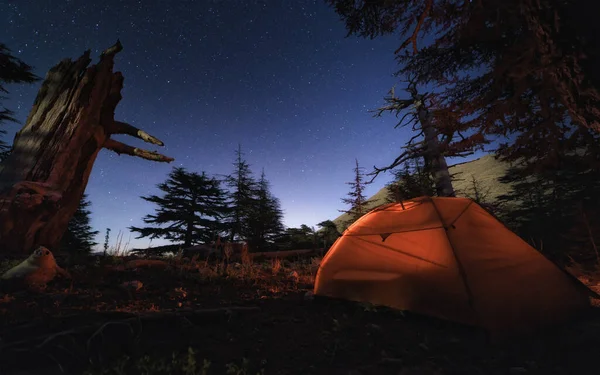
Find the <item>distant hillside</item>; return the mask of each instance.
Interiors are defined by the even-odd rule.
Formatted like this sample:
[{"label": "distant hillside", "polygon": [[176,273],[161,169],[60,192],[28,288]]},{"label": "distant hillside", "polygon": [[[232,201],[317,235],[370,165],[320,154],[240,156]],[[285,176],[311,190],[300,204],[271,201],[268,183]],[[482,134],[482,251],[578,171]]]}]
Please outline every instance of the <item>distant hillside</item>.
[{"label": "distant hillside", "polygon": [[[454,188],[458,196],[470,197],[474,196],[473,181],[474,176],[478,189],[483,195],[487,195],[487,199],[493,200],[500,195],[507,193],[510,189],[510,185],[498,182],[498,178],[503,176],[507,172],[508,164],[494,159],[494,155],[487,155],[469,162],[461,163],[450,166],[449,170],[452,176]],[[369,198],[373,202],[370,208],[374,208],[386,203],[386,198],[389,190],[385,187]],[[348,214],[343,214],[333,220],[341,232],[343,222],[349,219]]]}]

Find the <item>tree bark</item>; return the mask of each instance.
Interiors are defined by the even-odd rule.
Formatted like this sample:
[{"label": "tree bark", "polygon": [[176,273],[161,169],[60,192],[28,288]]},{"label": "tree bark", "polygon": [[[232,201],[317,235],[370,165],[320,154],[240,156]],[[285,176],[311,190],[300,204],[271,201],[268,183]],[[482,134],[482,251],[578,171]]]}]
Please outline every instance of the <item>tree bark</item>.
[{"label": "tree bark", "polygon": [[128,134],[150,143],[162,146],[163,142],[141,130],[125,123],[114,120],[114,111],[122,97],[123,77],[120,72],[113,72],[114,57],[122,48],[122,43],[118,42],[101,54],[99,64],[88,66],[91,62],[89,49],[75,61],[68,59],[63,60],[49,71],[40,89],[24,126],[15,136],[12,153],[0,166],[0,251],[28,253],[38,246],[43,246],[56,251],[69,221],[75,212],[86,187],[96,156],[102,148],[154,161],[169,162],[173,159],[157,153],[129,146],[110,138],[112,134]]},{"label": "tree bark", "polygon": [[441,153],[439,140],[437,131],[433,125],[431,119],[431,114],[425,106],[422,96],[413,94],[414,102],[417,112],[418,117],[424,137],[425,147],[425,163],[431,166],[431,171],[435,184],[438,196],[445,197],[455,197],[455,192],[453,187],[451,178],[445,158]]}]

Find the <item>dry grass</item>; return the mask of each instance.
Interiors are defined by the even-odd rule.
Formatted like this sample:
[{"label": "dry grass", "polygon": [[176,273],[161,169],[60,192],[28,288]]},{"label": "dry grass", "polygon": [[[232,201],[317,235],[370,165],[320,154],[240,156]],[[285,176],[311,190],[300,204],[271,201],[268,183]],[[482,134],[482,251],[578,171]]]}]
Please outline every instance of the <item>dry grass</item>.
[{"label": "dry grass", "polygon": [[[144,373],[151,375],[188,373],[182,367],[195,369],[195,373],[242,373],[289,374],[331,373],[396,374],[520,373],[527,369],[534,373],[558,373],[548,370],[568,362],[572,373],[583,374],[580,370],[594,361],[582,346],[569,351],[564,336],[558,337],[553,347],[541,338],[541,345],[513,343],[500,351],[493,347],[487,348],[471,330],[451,324],[398,313],[383,308],[308,298],[322,259],[318,257],[288,258],[276,257],[262,261],[249,259],[231,263],[225,268],[226,262],[210,262],[196,257],[189,259],[179,256],[159,259],[167,266],[131,268],[124,265],[159,264],[156,259],[123,257],[114,257],[121,260],[112,264],[89,264],[73,272],[75,282],[58,280],[42,295],[19,294],[0,302],[0,310],[4,311],[4,330],[9,331],[18,325],[14,322],[24,322],[26,328],[42,316],[55,323],[37,322],[51,337],[59,321],[66,333],[75,330],[78,334],[51,340],[44,350],[60,356],[64,364],[76,359],[61,347],[66,344],[69,350],[94,342],[98,324],[104,328],[106,320],[126,316],[136,322],[130,326],[114,320],[92,347],[107,358],[104,363],[108,366],[117,363],[114,359],[135,346],[135,353],[154,353],[149,357],[161,359],[153,369],[145,355],[127,365],[134,372],[105,371],[96,361],[97,374]],[[254,312],[201,315],[193,314],[221,307],[241,307]],[[142,286],[125,292],[118,286],[138,280]],[[149,312],[163,320],[138,322]],[[589,324],[582,328],[595,340],[597,329],[592,331]],[[23,333],[17,336],[4,334],[3,339],[23,340]],[[578,328],[572,328],[571,340],[579,340]],[[543,367],[537,372],[526,361],[533,361]],[[30,330],[32,340],[40,335],[37,327]],[[579,368],[571,368],[583,358],[590,359]],[[184,347],[191,342],[195,350],[189,354]],[[589,352],[598,350],[600,343],[592,345]],[[188,359],[170,356],[176,351]],[[87,367],[88,357],[81,357]],[[88,326],[94,328],[80,334]],[[359,373],[350,369],[362,369]]]},{"label": "dry grass", "polygon": [[[294,261],[278,258],[267,259],[257,263],[248,253],[243,251],[241,255],[241,262],[233,262],[226,265],[226,260],[211,263],[207,260],[200,260],[196,255],[188,260],[184,258],[172,257],[164,259],[170,269],[182,274],[198,278],[203,281],[216,282],[225,278],[249,282],[257,285],[274,286],[290,280],[302,285],[312,285],[321,261],[320,257],[300,259]],[[161,262],[162,261],[147,259],[143,261],[129,261],[128,265],[137,262],[143,266]]]},{"label": "dry grass", "polygon": [[123,235],[122,231],[118,231],[117,237],[115,245],[111,247],[107,250],[107,255],[115,257],[122,257],[128,254],[130,247],[131,234],[126,243],[123,243]]}]

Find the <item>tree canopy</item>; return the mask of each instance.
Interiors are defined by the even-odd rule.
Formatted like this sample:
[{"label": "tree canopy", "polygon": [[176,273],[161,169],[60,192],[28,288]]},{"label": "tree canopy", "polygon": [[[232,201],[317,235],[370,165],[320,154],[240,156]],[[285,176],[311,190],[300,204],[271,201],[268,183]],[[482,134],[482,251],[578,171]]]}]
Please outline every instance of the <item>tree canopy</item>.
[{"label": "tree canopy", "polygon": [[210,177],[204,172],[200,173],[190,172],[180,167],[175,167],[164,183],[158,184],[158,188],[165,194],[161,196],[153,195],[141,198],[157,205],[155,214],[146,215],[142,221],[151,226],[143,227],[130,227],[130,231],[139,233],[138,238],[149,237],[150,239],[161,238],[180,243],[187,247],[196,244],[209,242],[226,229],[222,220],[229,212],[226,202],[226,193],[221,187],[221,182],[214,177]]},{"label": "tree canopy", "polygon": [[457,136],[458,129],[470,133],[466,141],[473,147],[494,140],[500,142],[497,154],[508,160],[536,158],[531,168],[546,168],[556,164],[562,151],[557,146],[557,135],[571,143],[580,142],[590,131],[599,132],[600,75],[597,70],[600,46],[597,23],[588,16],[600,5],[577,0],[489,0],[467,1],[445,0],[402,0],[382,1],[327,0],[345,22],[349,34],[372,38],[385,34],[398,33],[404,38],[395,53],[400,65],[397,75],[414,77],[417,83],[430,85],[435,91],[429,99],[437,114],[438,133]]},{"label": "tree canopy", "polygon": [[228,221],[230,240],[233,241],[245,238],[249,234],[248,222],[254,203],[254,195],[257,190],[257,184],[253,176],[250,166],[243,156],[241,145],[238,145],[238,149],[235,153],[235,160],[233,164],[234,169],[233,172],[225,177],[225,183],[229,190],[229,205],[231,209]]},{"label": "tree canopy", "polygon": [[401,202],[410,199],[422,196],[436,196],[435,185],[431,173],[420,159],[416,158],[405,162],[401,168],[397,168],[392,171],[394,177],[393,181],[387,184],[388,192],[386,199],[389,203]]},{"label": "tree canopy", "polygon": [[283,232],[285,228],[282,221],[283,217],[283,212],[279,200],[271,193],[269,183],[263,170],[260,178],[257,183],[252,206],[250,209],[250,214],[248,218],[248,229],[247,238],[250,249],[254,249],[265,250],[273,245],[275,238]]},{"label": "tree canopy", "polygon": [[346,197],[342,198],[342,202],[350,206],[350,207],[345,210],[338,210],[341,212],[348,214],[349,218],[343,225],[346,227],[368,212],[368,208],[371,202],[366,198],[364,191],[367,184],[365,181],[365,175],[364,168],[360,167],[358,160],[355,160],[354,177],[352,181],[345,183],[351,187]]},{"label": "tree canopy", "polygon": [[[2,100],[8,99],[5,95],[9,93],[6,87],[7,84],[24,83],[32,83],[40,79],[31,72],[33,68],[13,55],[11,50],[4,44],[0,42],[0,123],[8,121],[18,121],[13,117],[15,113],[2,105]],[[6,157],[10,147],[5,141],[0,138],[0,162]],[[0,127],[0,136],[4,136],[7,132]]]}]

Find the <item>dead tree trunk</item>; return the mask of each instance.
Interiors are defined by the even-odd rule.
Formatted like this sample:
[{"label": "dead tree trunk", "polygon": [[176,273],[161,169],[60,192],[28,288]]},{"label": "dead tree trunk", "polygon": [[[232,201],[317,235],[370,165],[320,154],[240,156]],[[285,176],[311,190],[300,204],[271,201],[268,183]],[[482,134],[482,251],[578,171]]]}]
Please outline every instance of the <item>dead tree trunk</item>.
[{"label": "dead tree trunk", "polygon": [[90,51],[86,51],[76,62],[68,59],[62,61],[48,72],[24,126],[15,136],[12,153],[0,166],[0,252],[29,252],[36,246],[43,245],[55,251],[77,207],[86,187],[96,156],[103,147],[120,154],[126,154],[160,162],[169,162],[173,159],[160,154],[126,145],[110,138],[112,134],[127,134],[162,147],[163,142],[141,130],[125,123],[114,120],[114,111],[122,97],[123,75],[119,72],[113,72],[114,57],[123,47],[118,40],[115,45],[103,52],[98,64],[90,66]]}]

